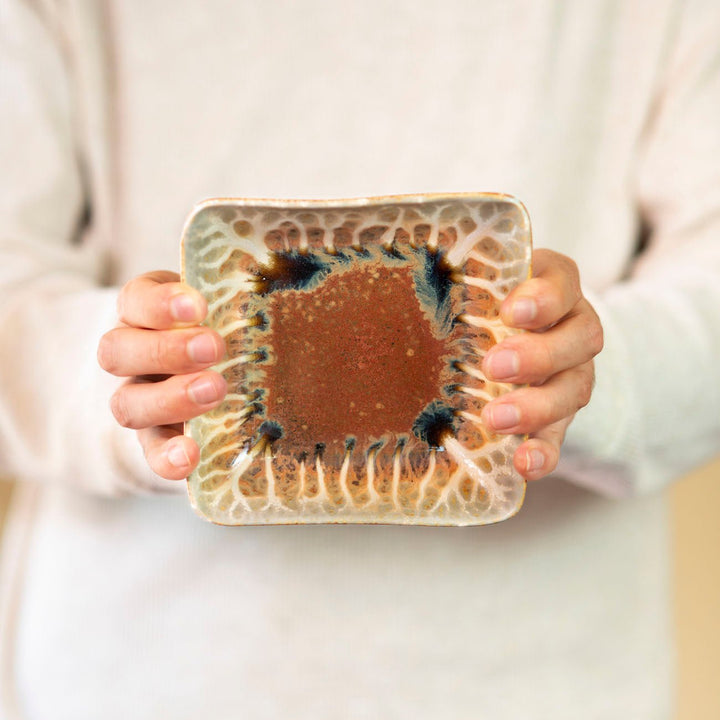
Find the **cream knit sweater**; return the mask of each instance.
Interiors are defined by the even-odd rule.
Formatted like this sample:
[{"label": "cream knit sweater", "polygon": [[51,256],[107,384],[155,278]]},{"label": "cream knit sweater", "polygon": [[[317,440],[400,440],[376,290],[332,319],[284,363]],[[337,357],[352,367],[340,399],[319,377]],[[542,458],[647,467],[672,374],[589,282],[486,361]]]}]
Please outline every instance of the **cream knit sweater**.
[{"label": "cream knit sweater", "polygon": [[[720,7],[715,1],[599,0],[572,3],[538,0],[353,2],[230,0],[4,0],[0,15],[0,471],[26,481],[6,538],[0,601],[0,719],[229,718],[453,718],[670,718],[672,665],[667,558],[669,552],[663,486],[720,448]],[[535,242],[573,256],[605,326],[606,348],[597,361],[597,384],[592,403],[574,420],[557,476],[532,484],[519,516],[493,527],[463,529],[363,527],[218,528],[192,515],[182,488],[147,471],[133,433],[115,425],[107,406],[116,382],[95,365],[96,341],[113,324],[116,287],[141,271],[178,268],[178,234],[193,203],[209,196],[310,197],[472,190],[508,191],[525,202],[533,220]],[[647,244],[634,262],[641,228]]]}]

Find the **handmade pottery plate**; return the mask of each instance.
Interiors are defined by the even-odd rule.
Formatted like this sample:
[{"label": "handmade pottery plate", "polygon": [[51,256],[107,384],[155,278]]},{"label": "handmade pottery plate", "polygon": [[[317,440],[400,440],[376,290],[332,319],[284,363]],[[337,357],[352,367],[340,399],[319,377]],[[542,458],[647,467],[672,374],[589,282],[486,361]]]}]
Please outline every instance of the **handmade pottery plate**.
[{"label": "handmade pottery plate", "polygon": [[511,517],[521,506],[526,484],[513,468],[512,457],[522,437],[491,434],[479,419],[483,405],[514,386],[488,381],[480,368],[486,350],[513,332],[499,320],[499,306],[506,295],[530,274],[531,230],[525,207],[510,196],[494,194],[454,194],[315,201],[224,199],[206,201],[194,209],[183,232],[183,279],[206,297],[209,309],[206,324],[225,337],[227,358],[214,368],[226,378],[229,392],[221,406],[185,424],[202,451],[199,464],[187,481],[192,505],[205,518],[224,525],[306,523],[385,523],[443,525],[485,524]]}]

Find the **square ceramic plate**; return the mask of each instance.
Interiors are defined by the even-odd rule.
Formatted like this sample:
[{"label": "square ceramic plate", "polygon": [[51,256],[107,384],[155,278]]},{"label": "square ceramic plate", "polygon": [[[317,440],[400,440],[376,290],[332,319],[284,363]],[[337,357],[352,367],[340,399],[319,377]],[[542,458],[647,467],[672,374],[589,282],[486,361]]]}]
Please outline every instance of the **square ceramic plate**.
[{"label": "square ceramic plate", "polygon": [[497,315],[501,301],[530,272],[531,234],[526,209],[512,197],[494,194],[460,194],[312,201],[226,199],[206,201],[193,210],[183,233],[183,277],[208,299],[207,323],[225,338],[228,358],[215,368],[225,376],[230,391],[220,407],[187,423],[186,431],[201,447],[200,465],[187,481],[192,505],[204,518],[225,525],[303,523],[389,523],[439,525],[485,524],[512,516],[521,506],[526,483],[513,469],[512,456],[522,437],[492,435],[479,419],[483,404],[513,387],[488,381],[480,370],[485,351],[511,333]]}]

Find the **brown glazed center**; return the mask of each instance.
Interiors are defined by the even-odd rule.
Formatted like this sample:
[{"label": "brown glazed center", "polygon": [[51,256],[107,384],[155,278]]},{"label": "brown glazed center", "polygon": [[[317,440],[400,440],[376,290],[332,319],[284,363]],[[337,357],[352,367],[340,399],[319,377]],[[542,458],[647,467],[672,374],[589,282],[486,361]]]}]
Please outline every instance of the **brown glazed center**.
[{"label": "brown glazed center", "polygon": [[270,305],[270,340],[274,361],[267,366],[267,418],[280,424],[283,431],[282,443],[287,449],[310,450],[318,443],[324,443],[329,450],[340,450],[350,435],[363,444],[390,433],[411,433],[413,422],[426,405],[439,395],[446,342],[435,337],[429,321],[420,308],[409,268],[389,268],[377,263],[368,263],[342,273],[333,274],[313,291],[285,290],[273,293]]}]

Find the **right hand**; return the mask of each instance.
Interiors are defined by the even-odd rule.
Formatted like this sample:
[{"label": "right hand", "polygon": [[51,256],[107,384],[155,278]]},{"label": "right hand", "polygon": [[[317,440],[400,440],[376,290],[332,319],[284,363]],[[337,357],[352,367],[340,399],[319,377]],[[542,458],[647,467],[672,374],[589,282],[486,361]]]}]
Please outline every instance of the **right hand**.
[{"label": "right hand", "polygon": [[136,430],[150,468],[161,477],[172,480],[184,479],[198,465],[199,448],[192,439],[183,435],[182,423],[217,406],[228,390],[224,378],[208,368],[222,360],[225,354],[224,342],[217,332],[199,325],[207,314],[207,303],[197,291],[181,283],[176,273],[157,271],[136,277],[123,287],[118,298],[119,326],[103,335],[98,348],[98,362],[103,369],[116,376],[129,378],[113,395],[110,403],[113,414],[119,424]]}]

